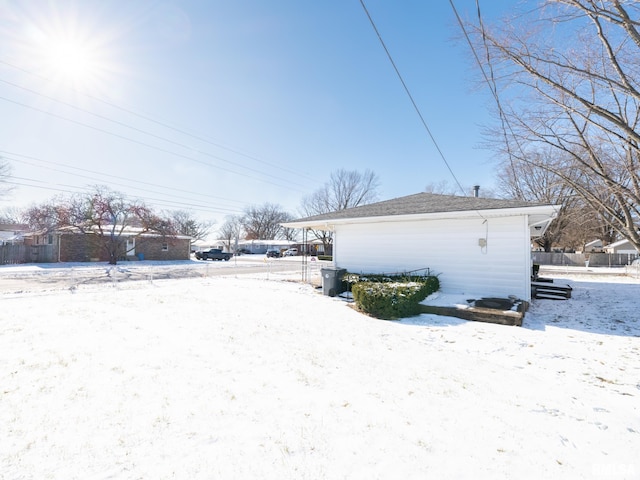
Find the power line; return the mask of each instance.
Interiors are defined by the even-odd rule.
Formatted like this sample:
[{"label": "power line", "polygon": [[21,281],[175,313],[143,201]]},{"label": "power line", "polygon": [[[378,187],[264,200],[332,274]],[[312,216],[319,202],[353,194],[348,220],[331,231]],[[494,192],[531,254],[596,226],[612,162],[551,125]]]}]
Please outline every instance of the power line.
[{"label": "power line", "polygon": [[[132,188],[131,183],[138,183],[153,187],[183,193],[189,193],[199,196],[239,204],[239,206],[219,207],[204,206],[189,198],[171,193],[160,192],[135,186],[136,190],[154,194],[164,195],[165,198],[161,199],[146,197],[147,199],[171,205],[171,204],[192,207],[196,206],[203,210],[226,213],[235,213],[240,211],[240,207],[245,205],[241,201],[223,198],[212,195],[198,193],[155,184],[148,182],[137,182],[123,177],[76,167],[66,166],[66,167],[84,172],[91,173],[104,177],[104,176],[128,182],[130,184],[124,184],[110,181],[110,185],[121,186],[127,188]],[[30,156],[0,150],[0,153],[6,153],[5,158],[39,168],[45,168],[49,170],[67,174],[93,181],[96,184],[103,182],[103,178],[97,178],[77,173],[70,172],[47,166],[41,166],[23,159],[25,158],[46,164],[50,164],[59,165],[55,162],[50,162]],[[50,183],[32,178],[17,177],[13,176],[10,178],[14,179],[44,184]],[[20,183],[15,183],[16,185],[27,186],[31,186],[39,188],[48,188],[54,191],[66,191],[59,188],[51,188],[40,185],[35,185]],[[62,185],[74,189],[83,188],[78,186]],[[173,197],[175,200],[168,202],[166,196]]]},{"label": "power line", "polygon": [[419,118],[423,126],[436,149],[458,187],[463,194],[467,195],[444,155],[427,124],[408,87],[395,63],[395,62],[375,24],[365,5],[364,0],[360,0],[360,3],[384,50],[392,66]]},{"label": "power line", "polygon": [[[213,168],[249,178],[256,179],[250,175],[235,171],[225,167],[217,166],[190,156],[179,153],[138,140],[113,132],[51,112],[20,102],[0,96],[1,100],[40,112],[53,117],[109,135],[143,146],[178,157],[182,158]],[[286,188],[292,188],[292,187],[264,179],[259,179],[263,182]],[[302,192],[306,191],[303,185],[295,183],[304,189],[294,189]],[[276,179],[273,175],[265,174]]]},{"label": "power line", "polygon": [[[134,131],[161,141],[187,149],[193,148],[183,143],[172,140],[166,137],[151,133],[123,122],[109,118],[109,117],[92,112],[86,109],[73,104],[39,92],[19,85],[0,78],[0,82],[4,83],[68,107],[82,112],[100,119]],[[198,149],[197,153],[213,158],[232,165],[238,167],[272,178],[279,179],[278,177],[253,168],[238,164],[224,158]],[[302,186],[302,185],[295,182],[291,182],[292,184]],[[227,170],[236,173],[240,174],[231,170]]]},{"label": "power line", "polygon": [[[170,125],[166,122],[158,120],[148,115],[142,114],[131,109],[117,104],[105,99],[90,94],[74,87],[69,87],[72,91],[85,97],[144,120],[174,131],[192,138],[228,151],[271,167],[297,175],[312,180],[316,179],[302,172],[268,162],[257,157],[240,151],[240,150],[223,145],[198,135],[193,134],[183,129]],[[51,79],[1,59],[0,63],[47,82],[51,82]],[[13,84],[12,85],[22,89],[29,90],[24,87]],[[37,92],[33,92],[39,95],[44,95]],[[51,99],[55,101],[60,101],[56,99]],[[71,105],[75,108],[80,108],[75,106]],[[1,80],[7,83],[12,83]]]},{"label": "power line", "polygon": [[[159,199],[146,196],[144,199],[162,202],[168,204],[190,206],[190,207],[197,206],[209,210],[233,212],[240,211],[237,209],[219,207],[215,208],[194,203],[194,200],[169,194],[175,200],[167,200],[167,194],[151,190],[140,189],[136,187],[136,192],[141,191],[145,192],[148,194],[165,195],[163,199]],[[19,177],[13,176],[12,179],[20,180],[39,183],[49,183],[44,181],[31,178]],[[74,185],[66,185],[62,184],[61,186],[83,190],[87,187],[78,187]],[[131,188],[131,185],[126,185],[114,183],[110,183],[110,186],[118,186],[127,188]],[[79,175],[83,177],[94,181],[100,182],[95,179]]]},{"label": "power line", "polygon": [[[508,157],[512,170],[516,171],[513,161],[514,155],[512,151],[511,143],[507,136],[507,132],[511,132],[517,148],[525,159],[524,150],[514,134],[511,125],[500,100],[497,89],[497,84],[489,49],[487,42],[487,37],[481,12],[479,0],[476,0],[476,11],[486,58],[489,74],[487,74],[474,45],[460,16],[453,0],[448,0],[451,6],[460,27],[486,83],[496,103],[501,124],[501,130],[503,134]],[[516,185],[519,194],[521,195],[520,186]]]},{"label": "power line", "polygon": [[235,203],[243,203],[243,202],[213,195],[200,193],[152,183],[144,181],[131,179],[111,174],[65,164],[58,162],[49,161],[27,155],[20,154],[3,150],[0,150],[0,153],[7,155],[6,159],[40,168],[41,166],[24,159],[27,159],[45,164],[59,166],[92,174],[98,175],[100,178],[89,177],[79,174],[56,169],[51,167],[44,167],[51,170],[67,174],[90,179],[100,182],[103,177],[109,177],[118,180],[120,180],[135,184],[146,185],[152,187],[183,193],[192,194],[198,196]]},{"label": "power line", "polygon": [[[76,185],[56,184],[54,186],[45,181],[20,177],[11,177],[23,181],[8,180],[4,182],[10,185],[23,186],[68,194],[71,193],[89,193],[92,191],[90,186],[80,187]],[[160,199],[151,197],[143,197],[142,199],[148,203],[163,205],[178,209],[187,207],[203,212],[228,214],[233,213],[241,213],[241,210],[237,210],[211,207],[211,206],[185,202],[168,202],[164,199]]]}]

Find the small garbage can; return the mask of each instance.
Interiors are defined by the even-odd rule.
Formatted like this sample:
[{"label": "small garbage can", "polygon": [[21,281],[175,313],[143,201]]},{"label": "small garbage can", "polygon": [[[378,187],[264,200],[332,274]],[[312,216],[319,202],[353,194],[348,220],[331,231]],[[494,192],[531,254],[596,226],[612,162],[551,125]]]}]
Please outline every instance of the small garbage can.
[{"label": "small garbage can", "polygon": [[342,280],[345,273],[346,273],[346,269],[333,267],[325,267],[321,269],[322,281],[323,294],[329,296],[333,297],[345,291]]},{"label": "small garbage can", "polygon": [[144,260],[144,253],[138,253],[137,255],[139,260],[142,261]]}]

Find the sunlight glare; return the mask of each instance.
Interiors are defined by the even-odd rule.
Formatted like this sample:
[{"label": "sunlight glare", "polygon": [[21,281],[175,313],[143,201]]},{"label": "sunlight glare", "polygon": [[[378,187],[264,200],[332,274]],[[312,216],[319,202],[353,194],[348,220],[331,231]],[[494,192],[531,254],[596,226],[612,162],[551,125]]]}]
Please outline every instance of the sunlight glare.
[{"label": "sunlight glare", "polygon": [[112,82],[112,77],[116,69],[112,61],[114,40],[116,32],[108,28],[90,15],[82,15],[77,11],[67,11],[55,10],[54,14],[48,16],[40,15],[34,16],[25,27],[23,37],[26,41],[24,45],[26,57],[33,66],[34,71],[50,80],[54,89],[75,90],[94,93],[104,90],[107,85]]},{"label": "sunlight glare", "polygon": [[76,45],[68,41],[63,41],[52,45],[48,57],[51,62],[53,67],[65,73],[71,77],[80,77],[90,70],[90,57],[87,51],[80,45]]},{"label": "sunlight glare", "polygon": [[77,88],[86,89],[92,87],[92,84],[99,80],[100,72],[100,65],[96,58],[96,53],[90,44],[85,43],[80,40],[64,39],[49,39],[45,47],[44,52],[45,69],[50,72],[56,80],[64,84]]}]

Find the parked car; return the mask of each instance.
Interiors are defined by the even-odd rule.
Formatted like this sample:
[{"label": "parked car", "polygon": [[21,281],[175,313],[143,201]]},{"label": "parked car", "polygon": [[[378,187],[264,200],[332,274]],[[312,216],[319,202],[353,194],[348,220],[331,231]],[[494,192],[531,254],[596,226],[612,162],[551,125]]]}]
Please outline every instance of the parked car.
[{"label": "parked car", "polygon": [[298,251],[297,248],[288,248],[283,254],[283,256],[296,256],[298,255]]},{"label": "parked car", "polygon": [[232,254],[224,252],[220,249],[211,249],[207,251],[197,251],[194,256],[199,260],[207,260],[209,259],[214,261],[218,260],[219,261],[223,261],[221,260],[228,261],[232,256]]},{"label": "parked car", "polygon": [[280,251],[275,249],[271,249],[266,252],[266,256],[269,258],[278,258],[282,256],[281,252]]}]

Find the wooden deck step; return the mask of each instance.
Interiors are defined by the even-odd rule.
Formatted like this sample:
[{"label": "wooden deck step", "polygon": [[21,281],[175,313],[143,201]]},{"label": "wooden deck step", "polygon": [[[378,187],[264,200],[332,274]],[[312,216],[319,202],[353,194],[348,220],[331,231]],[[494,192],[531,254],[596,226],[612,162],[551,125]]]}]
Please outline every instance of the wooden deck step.
[{"label": "wooden deck step", "polygon": [[560,295],[548,292],[539,292],[539,291],[535,293],[534,298],[538,298],[544,300],[567,300],[570,298],[565,295]]},{"label": "wooden deck step", "polygon": [[536,282],[531,282],[532,294],[532,298],[545,299],[558,299],[565,300],[571,298],[572,287],[568,285],[561,285],[545,282]]},{"label": "wooden deck step", "polygon": [[420,305],[421,309],[421,313],[455,317],[467,320],[515,326],[521,326],[525,312],[528,307],[527,302],[522,302],[517,311],[509,310],[498,310],[493,308],[471,307],[462,308],[454,306],[449,307],[445,306]]}]

